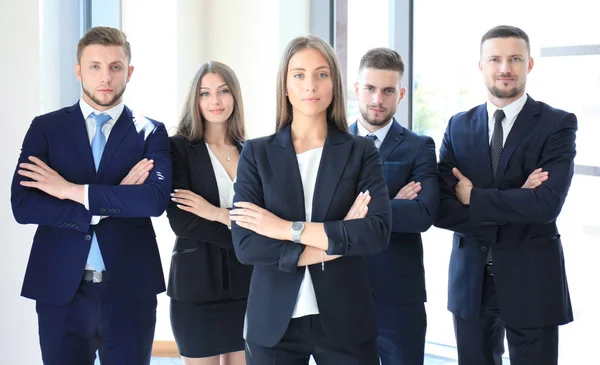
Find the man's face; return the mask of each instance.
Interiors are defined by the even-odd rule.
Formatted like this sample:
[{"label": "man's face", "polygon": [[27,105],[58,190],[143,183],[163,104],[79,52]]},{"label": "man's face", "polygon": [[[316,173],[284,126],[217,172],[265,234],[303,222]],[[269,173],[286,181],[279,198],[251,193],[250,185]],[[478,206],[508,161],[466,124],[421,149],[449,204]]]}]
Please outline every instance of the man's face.
[{"label": "man's face", "polygon": [[479,67],[484,79],[484,82],[489,92],[490,100],[498,104],[506,105],[522,96],[525,90],[527,76],[533,66],[533,60],[529,55],[526,42],[523,39],[512,37],[506,38],[494,38],[486,40],[481,47],[481,59],[479,63]]},{"label": "man's face", "polygon": [[75,64],[75,71],[78,79],[82,86],[83,92],[82,99],[96,109],[101,111],[106,110],[121,102],[123,94],[133,72],[133,66],[130,66],[122,46],[104,45],[93,44],[88,46],[83,49],[79,64]]},{"label": "man's face", "polygon": [[359,75],[358,81],[355,82],[355,89],[358,99],[358,104],[361,115],[361,120],[362,124],[366,123],[371,126],[376,130],[386,125],[392,118],[396,111],[398,105],[405,95],[406,89],[401,87],[401,75],[399,71],[377,69],[373,68],[364,68]]}]

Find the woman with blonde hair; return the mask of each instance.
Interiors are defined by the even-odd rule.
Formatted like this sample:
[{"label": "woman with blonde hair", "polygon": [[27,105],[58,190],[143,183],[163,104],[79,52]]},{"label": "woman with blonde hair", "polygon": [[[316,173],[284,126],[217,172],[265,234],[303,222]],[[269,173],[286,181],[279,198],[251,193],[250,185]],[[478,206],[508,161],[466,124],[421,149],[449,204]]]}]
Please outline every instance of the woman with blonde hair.
[{"label": "woman with blonde hair", "polygon": [[212,61],[201,66],[193,79],[183,111],[176,136],[171,137],[173,168],[173,186],[172,201],[167,210],[170,224],[177,237],[173,251],[167,293],[171,298],[171,323],[175,339],[184,365],[245,365],[244,353],[243,324],[252,267],[241,264],[237,259],[233,250],[228,209],[232,208],[233,190],[239,156],[245,136],[243,104],[240,86],[234,71],[224,64]]},{"label": "woman with blonde hair", "polygon": [[277,94],[277,130],[274,135],[246,142],[240,160],[235,188],[234,208],[231,212],[233,243],[240,262],[254,265],[247,308],[245,331],[247,363],[253,365],[276,364],[308,364],[311,354],[319,365],[347,364],[378,365],[376,320],[363,257],[377,253],[386,247],[390,234],[391,212],[387,188],[378,151],[371,140],[349,134],[339,65],[332,48],[318,37],[296,37],[286,48],[279,68]]}]

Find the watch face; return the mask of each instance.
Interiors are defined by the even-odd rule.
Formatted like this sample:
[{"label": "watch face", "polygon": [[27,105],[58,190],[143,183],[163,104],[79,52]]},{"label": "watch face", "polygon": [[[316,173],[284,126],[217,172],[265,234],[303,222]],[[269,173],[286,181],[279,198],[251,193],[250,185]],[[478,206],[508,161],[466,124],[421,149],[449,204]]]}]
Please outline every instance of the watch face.
[{"label": "watch face", "polygon": [[304,226],[305,225],[301,222],[293,222],[292,226],[292,230],[297,231],[302,230]]}]

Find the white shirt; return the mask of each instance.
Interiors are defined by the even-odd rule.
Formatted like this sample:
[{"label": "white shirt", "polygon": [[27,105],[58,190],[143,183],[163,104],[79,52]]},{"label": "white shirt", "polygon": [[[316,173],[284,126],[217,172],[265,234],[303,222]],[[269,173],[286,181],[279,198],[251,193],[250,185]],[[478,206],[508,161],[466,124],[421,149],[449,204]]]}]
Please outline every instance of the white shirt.
[{"label": "white shirt", "polygon": [[521,97],[503,108],[499,108],[490,102],[488,101],[486,105],[487,109],[488,119],[489,145],[491,143],[495,122],[494,118],[494,114],[498,109],[502,109],[504,111],[506,118],[502,121],[503,133],[503,145],[504,145],[511,130],[520,112],[524,106],[527,100],[527,95],[525,92]]},{"label": "white shirt", "polygon": [[215,176],[219,193],[220,204],[220,208],[230,208],[233,206],[234,190],[234,181],[232,181],[224,167],[220,162],[207,143],[205,143],[208,151]]},{"label": "white shirt", "polygon": [[[79,104],[85,122],[90,145],[90,147],[96,132],[96,126],[95,119],[90,115],[94,113],[99,114],[104,113],[109,115],[112,118],[103,125],[102,131],[107,141],[108,141],[109,135],[114,125],[121,115],[124,109],[124,103],[121,103],[103,112],[96,110],[82,99],[80,99]],[[88,196],[89,184],[84,184],[84,205],[87,210],[89,210],[89,194]],[[98,224],[101,218],[100,216],[92,216],[91,225],[94,225]]]},{"label": "white shirt", "polygon": [[[312,212],[312,205],[317,176],[323,149],[323,147],[312,149],[297,155],[298,164],[301,177],[304,194],[305,211],[306,221],[310,223]],[[292,318],[297,318],[309,315],[319,314],[319,310],[312,280],[308,267],[305,267],[305,274],[300,287],[292,316]]]},{"label": "white shirt", "polygon": [[365,137],[369,134],[373,134],[378,137],[375,141],[375,146],[379,149],[381,145],[388,133],[394,120],[395,119],[391,119],[385,126],[379,129],[373,133],[369,132],[361,123],[360,121],[357,121],[357,135]]}]

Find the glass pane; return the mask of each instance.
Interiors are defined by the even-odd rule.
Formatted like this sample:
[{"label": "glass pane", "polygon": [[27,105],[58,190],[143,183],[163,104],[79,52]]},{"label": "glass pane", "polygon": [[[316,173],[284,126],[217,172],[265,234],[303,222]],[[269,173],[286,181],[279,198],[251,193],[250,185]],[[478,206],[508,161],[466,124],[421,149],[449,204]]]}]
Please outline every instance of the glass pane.
[{"label": "glass pane", "polygon": [[361,57],[370,49],[377,47],[389,47],[389,6],[390,0],[372,0],[368,1],[358,0],[348,0],[347,45],[347,76],[346,89],[348,122],[353,123],[359,115],[357,100],[354,88]]}]

